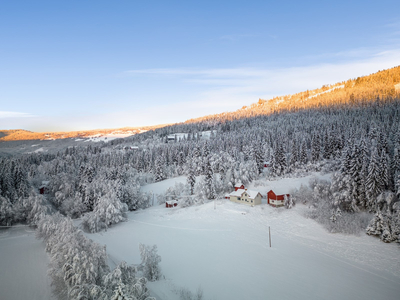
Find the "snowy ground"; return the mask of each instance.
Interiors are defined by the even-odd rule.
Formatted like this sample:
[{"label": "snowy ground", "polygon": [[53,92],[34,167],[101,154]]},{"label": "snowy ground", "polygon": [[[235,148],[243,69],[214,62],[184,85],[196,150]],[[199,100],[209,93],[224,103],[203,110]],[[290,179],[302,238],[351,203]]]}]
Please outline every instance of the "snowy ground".
[{"label": "snowy ground", "polygon": [[159,182],[146,185],[142,187],[141,188],[141,192],[152,192],[156,194],[162,194],[166,192],[168,188],[174,186],[176,182],[177,183],[186,183],[186,176],[179,176],[179,177],[167,179]]},{"label": "snowy ground", "polygon": [[[165,208],[162,204],[146,210],[130,213],[128,222],[121,223],[104,232],[87,235],[100,244],[106,244],[111,264],[124,260],[132,264],[140,263],[139,243],[150,244],[157,244],[159,253],[162,258],[161,266],[165,279],[154,283],[149,283],[149,287],[158,300],[180,299],[174,290],[184,287],[194,292],[201,285],[206,299],[367,299],[399,299],[400,289],[400,250],[398,244],[385,244],[375,238],[366,235],[350,236],[339,234],[331,234],[312,220],[302,217],[302,211],[306,208],[300,204],[290,211],[283,208],[276,209],[265,204],[254,207],[233,203],[228,200],[218,200],[215,210],[213,202],[187,208]],[[167,184],[162,182],[151,186],[156,193]],[[272,229],[272,248],[268,243],[268,226]],[[174,180],[169,180],[172,186]]]},{"label": "snowy ground", "polygon": [[23,226],[19,227],[14,227],[10,229],[0,229],[0,299],[19,299],[42,300],[54,299],[51,294],[50,279],[47,274],[49,260],[45,250],[44,243],[40,240],[36,239],[34,231],[28,227]]},{"label": "snowy ground", "polygon": [[288,194],[292,193],[295,189],[299,189],[302,185],[305,186],[309,186],[310,180],[318,178],[318,179],[323,180],[330,181],[331,173],[322,175],[318,172],[314,172],[307,176],[296,178],[283,178],[275,180],[266,180],[264,179],[253,182],[248,186],[244,187],[249,189],[259,191],[262,195],[266,197],[268,191],[273,190],[277,194]]},{"label": "snowy ground", "polygon": [[107,142],[120,138],[125,138],[134,135],[134,133],[113,133],[109,134],[103,135],[100,134],[94,135],[87,138],[81,139],[75,139],[75,141],[94,142]]}]

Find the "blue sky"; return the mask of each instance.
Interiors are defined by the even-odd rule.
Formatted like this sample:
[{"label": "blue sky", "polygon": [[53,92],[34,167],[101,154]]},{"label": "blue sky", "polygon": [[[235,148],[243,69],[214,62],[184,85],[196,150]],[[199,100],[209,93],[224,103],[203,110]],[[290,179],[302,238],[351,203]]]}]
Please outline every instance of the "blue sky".
[{"label": "blue sky", "polygon": [[62,131],[160,124],[183,121],[208,114],[232,111],[249,104],[275,96],[293,93],[368,74],[400,64],[400,20],[397,1],[128,1],[6,1],[0,1],[0,129],[20,128],[35,131]]}]

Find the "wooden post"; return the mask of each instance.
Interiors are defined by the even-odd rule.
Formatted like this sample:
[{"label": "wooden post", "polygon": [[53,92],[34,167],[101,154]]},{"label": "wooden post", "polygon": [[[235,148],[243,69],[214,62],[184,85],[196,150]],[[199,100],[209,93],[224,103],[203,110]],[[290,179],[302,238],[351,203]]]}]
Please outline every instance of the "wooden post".
[{"label": "wooden post", "polygon": [[269,227],[269,244],[271,248],[271,238],[270,225]]}]

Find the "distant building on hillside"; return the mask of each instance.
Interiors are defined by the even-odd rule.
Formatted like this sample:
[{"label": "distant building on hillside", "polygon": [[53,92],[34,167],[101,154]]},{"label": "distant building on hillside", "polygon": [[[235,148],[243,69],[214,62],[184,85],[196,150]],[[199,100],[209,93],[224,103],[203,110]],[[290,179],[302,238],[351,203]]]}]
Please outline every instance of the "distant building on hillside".
[{"label": "distant building on hillside", "polygon": [[229,194],[229,197],[230,201],[238,203],[246,204],[252,206],[261,204],[261,200],[262,196],[258,191],[256,191],[245,189],[238,189],[233,192]]},{"label": "distant building on hillside", "polygon": [[124,150],[137,150],[140,148],[137,146],[126,146],[125,145]]},{"label": "distant building on hillside", "polygon": [[42,181],[42,185],[39,188],[39,192],[40,194],[44,194],[48,192],[48,187],[49,181]]},{"label": "distant building on hillside", "polygon": [[285,197],[288,198],[290,197],[290,194],[284,194],[276,195],[274,191],[270,190],[267,194],[268,204],[273,205],[271,206],[277,207],[284,206]]},{"label": "distant building on hillside", "polygon": [[399,83],[395,85],[394,86],[396,92],[400,92],[400,83]]}]

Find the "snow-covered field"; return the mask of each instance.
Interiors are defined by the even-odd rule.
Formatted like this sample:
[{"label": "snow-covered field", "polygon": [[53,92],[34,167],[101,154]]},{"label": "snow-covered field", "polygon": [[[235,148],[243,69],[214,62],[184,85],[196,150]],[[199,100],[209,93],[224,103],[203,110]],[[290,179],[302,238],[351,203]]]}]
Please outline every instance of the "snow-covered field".
[{"label": "snow-covered field", "polygon": [[[329,233],[319,224],[302,216],[306,206],[298,205],[291,210],[277,209],[265,204],[253,207],[234,203],[227,200],[216,200],[202,205],[185,208],[166,208],[161,204],[145,210],[128,213],[128,221],[114,226],[103,232],[87,235],[98,243],[107,245],[111,267],[123,260],[131,264],[140,264],[139,243],[158,246],[158,252],[162,258],[161,267],[165,279],[147,284],[152,294],[160,300],[180,299],[176,291],[184,287],[194,292],[201,286],[206,299],[364,299],[400,299],[400,250],[398,244],[385,244],[376,238],[365,235],[355,236]],[[0,299],[52,299],[50,284],[50,279],[47,275],[48,258],[42,241],[36,239],[33,231],[28,227],[20,226],[0,231]],[[263,190],[269,188],[278,189],[288,186],[297,187],[306,183],[314,175],[298,179],[286,179],[260,182],[248,188]],[[161,193],[176,182],[186,182],[184,176],[144,186],[141,190]],[[273,246],[269,248],[268,227],[270,226]]]},{"label": "snow-covered field", "polygon": [[[135,265],[140,262],[139,243],[158,245],[158,252],[162,258],[161,266],[165,279],[149,284],[152,294],[159,299],[180,299],[174,290],[184,287],[194,292],[200,285],[204,292],[205,299],[377,299],[399,299],[400,291],[400,250],[398,244],[385,244],[375,238],[366,235],[350,236],[339,234],[331,234],[312,220],[303,217],[302,212],[306,207],[299,205],[289,211],[284,208],[277,209],[265,204],[254,207],[233,203],[228,200],[217,200],[216,210],[213,202],[187,208],[165,208],[162,204],[146,210],[129,213],[129,220],[111,228],[106,232],[87,235],[98,243],[107,245],[111,265],[123,260]],[[157,193],[166,187],[166,181],[150,186]],[[268,247],[268,227],[271,227],[272,247]],[[169,183],[173,184],[174,180],[169,179]]]},{"label": "snow-covered field", "polygon": [[76,139],[75,140],[75,141],[94,142],[107,142],[111,141],[115,139],[121,138],[125,138],[133,135],[135,133],[111,133],[113,134],[108,134],[104,135],[98,134],[81,139],[82,138]]},{"label": "snow-covered field", "polygon": [[47,274],[49,260],[45,250],[44,243],[40,240],[36,239],[34,231],[28,227],[22,226],[20,227],[14,227],[10,229],[2,229],[0,232],[0,299],[13,299],[17,300],[21,299],[42,300],[54,299],[51,293],[51,289],[50,284],[51,280]]}]

